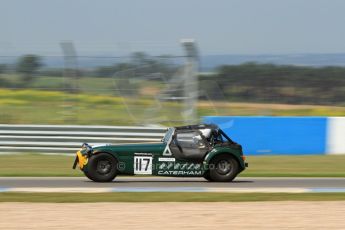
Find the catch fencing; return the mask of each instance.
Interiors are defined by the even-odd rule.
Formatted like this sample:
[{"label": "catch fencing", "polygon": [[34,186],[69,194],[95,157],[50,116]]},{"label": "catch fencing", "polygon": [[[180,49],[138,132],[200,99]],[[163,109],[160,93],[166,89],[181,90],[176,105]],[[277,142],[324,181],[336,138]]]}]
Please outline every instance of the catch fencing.
[{"label": "catch fencing", "polygon": [[16,125],[0,124],[0,154],[23,153],[65,154],[75,154],[75,151],[79,149],[84,142],[94,145],[109,143],[117,144],[143,142],[160,142],[167,128],[161,127],[120,126],[93,126],[71,125]]}]

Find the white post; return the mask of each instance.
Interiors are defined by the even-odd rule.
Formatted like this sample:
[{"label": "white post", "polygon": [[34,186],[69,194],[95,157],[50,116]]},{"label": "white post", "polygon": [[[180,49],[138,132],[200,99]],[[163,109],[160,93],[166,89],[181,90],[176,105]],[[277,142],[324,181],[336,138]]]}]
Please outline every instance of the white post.
[{"label": "white post", "polygon": [[63,52],[64,58],[64,78],[66,78],[67,82],[71,83],[71,79],[75,80],[74,84],[71,84],[72,89],[72,93],[78,90],[78,78],[79,76],[78,69],[77,54],[73,42],[69,41],[65,41],[60,43],[61,48]]},{"label": "white post", "polygon": [[181,39],[181,43],[184,49],[185,49],[187,61],[186,64],[184,78],[184,98],[185,98],[183,115],[186,123],[196,123],[199,121],[197,113],[198,93],[199,88],[198,87],[198,52],[195,41],[194,39]]},{"label": "white post", "polygon": [[[65,90],[69,91],[72,93],[77,93],[78,91],[78,79],[79,75],[78,70],[77,55],[73,42],[70,41],[60,42],[60,46],[62,50],[64,59],[64,74],[63,78],[64,86]],[[73,99],[72,100],[68,100],[64,99],[64,120],[70,122],[75,122],[76,118],[76,116],[75,116],[77,108]]]}]

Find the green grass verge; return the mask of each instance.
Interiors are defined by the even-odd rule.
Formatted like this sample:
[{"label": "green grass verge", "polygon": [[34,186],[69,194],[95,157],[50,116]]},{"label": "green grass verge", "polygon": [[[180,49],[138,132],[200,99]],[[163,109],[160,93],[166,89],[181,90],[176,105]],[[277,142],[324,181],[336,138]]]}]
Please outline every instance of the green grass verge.
[{"label": "green grass verge", "polygon": [[303,193],[299,194],[279,193],[161,193],[157,192],[149,193],[139,193],[141,194],[127,192],[119,193],[42,193],[13,193],[9,192],[7,193],[0,193],[0,202],[56,202],[60,203],[81,202],[242,202],[265,201],[334,201],[345,200],[345,193]]},{"label": "green grass verge", "polygon": [[[151,81],[149,86],[144,84],[141,90],[136,91],[136,95],[121,97],[114,92],[110,87],[99,91],[90,89],[73,94],[60,91],[36,90],[20,90],[0,89],[0,123],[9,124],[77,124],[118,125],[136,125],[145,122],[159,122],[164,125],[170,126],[179,125],[183,118],[181,113],[183,108],[183,104],[176,102],[161,102],[157,104],[155,100],[155,95],[146,94],[145,87],[153,87]],[[260,104],[254,103],[218,102],[200,101],[198,104],[198,116],[217,115],[249,115],[296,116],[345,116],[345,107],[325,106],[294,105]],[[95,79],[103,87],[107,86],[112,87],[111,79],[103,79]],[[83,79],[83,81],[87,81],[86,85],[95,85],[97,88],[97,83],[93,83],[90,79]]]},{"label": "green grass verge", "polygon": [[21,154],[19,155],[0,155],[0,176],[40,176],[44,177],[59,176],[83,176],[83,173],[79,170],[73,170],[72,167],[75,157],[75,156],[46,155],[32,154]]},{"label": "green grass verge", "polygon": [[[312,155],[308,156],[251,156],[246,158],[249,163],[249,167],[239,175],[241,176],[252,177],[262,177],[266,176],[271,177],[286,177],[290,176],[294,177],[345,177],[344,163],[345,161],[345,155]],[[73,170],[72,167],[74,156],[41,155],[35,154],[24,154],[22,155],[0,155],[0,176],[73,176],[84,176],[80,170]]]},{"label": "green grass verge", "polygon": [[239,175],[243,176],[264,177],[266,176],[269,177],[345,177],[345,169],[344,165],[345,159],[345,155],[304,155],[302,156],[252,156],[247,158],[248,163],[249,161],[249,166],[244,172]]}]

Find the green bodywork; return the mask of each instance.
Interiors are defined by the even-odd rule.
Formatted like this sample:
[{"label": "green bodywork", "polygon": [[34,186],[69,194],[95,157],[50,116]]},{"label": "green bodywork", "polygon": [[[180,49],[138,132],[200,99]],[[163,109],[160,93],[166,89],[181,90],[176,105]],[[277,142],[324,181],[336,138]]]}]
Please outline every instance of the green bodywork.
[{"label": "green bodywork", "polygon": [[[246,166],[244,160],[242,149],[240,145],[229,146],[215,145],[206,153],[202,160],[196,161],[176,159],[172,153],[166,154],[165,150],[169,142],[163,142],[157,143],[127,144],[123,145],[110,145],[93,146],[91,155],[86,149],[79,150],[82,156],[89,158],[94,154],[107,153],[115,157],[118,162],[118,175],[134,175],[139,174],[163,176],[199,177],[204,175],[208,168],[210,162],[212,158],[220,154],[226,154],[230,155],[236,159],[240,166],[240,171],[244,170]],[[148,171],[144,173],[135,171],[135,167],[139,168],[137,158],[142,158],[138,160],[144,160],[148,157],[152,165]],[[88,170],[84,166],[82,170]]]}]

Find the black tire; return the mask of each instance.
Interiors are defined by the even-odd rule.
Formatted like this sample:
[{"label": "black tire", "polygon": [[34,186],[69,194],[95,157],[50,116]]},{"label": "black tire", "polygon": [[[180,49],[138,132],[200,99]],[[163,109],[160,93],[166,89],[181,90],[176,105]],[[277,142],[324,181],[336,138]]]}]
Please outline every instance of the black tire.
[{"label": "black tire", "polygon": [[212,181],[211,177],[210,179],[210,174],[208,170],[207,172],[205,172],[204,176],[203,174],[204,179],[206,179],[208,181]]},{"label": "black tire", "polygon": [[93,155],[89,158],[89,162],[86,166],[84,173],[88,178],[96,182],[111,182],[117,175],[117,165],[118,163],[116,159],[112,155],[105,153],[98,153],[100,154]]},{"label": "black tire", "polygon": [[215,156],[210,162],[209,167],[209,174],[211,181],[220,182],[229,182],[233,180],[237,175],[239,172],[239,164],[235,158],[230,155],[226,154],[222,154],[222,155]]},{"label": "black tire", "polygon": [[86,169],[84,169],[83,172],[86,177],[91,180],[93,180]]}]

